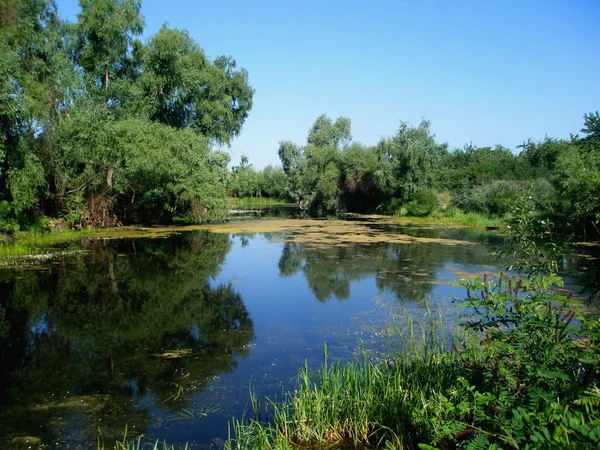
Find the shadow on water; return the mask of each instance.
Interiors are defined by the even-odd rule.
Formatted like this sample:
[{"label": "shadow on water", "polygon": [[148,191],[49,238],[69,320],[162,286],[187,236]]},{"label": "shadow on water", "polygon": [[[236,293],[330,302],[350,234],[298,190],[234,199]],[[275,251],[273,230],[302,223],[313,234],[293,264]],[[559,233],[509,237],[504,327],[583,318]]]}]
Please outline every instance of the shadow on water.
[{"label": "shadow on water", "polygon": [[252,203],[248,204],[233,204],[229,211],[227,218],[227,222],[232,222],[255,219],[291,219],[305,217],[307,213],[294,204],[271,204],[267,203],[263,204],[257,203],[255,204]]},{"label": "shadow on water", "polygon": [[3,272],[0,284],[3,333],[0,343],[0,385],[6,388],[0,392],[0,435],[11,440],[16,436],[36,436],[44,441],[66,445],[95,442],[98,426],[110,444],[122,437],[125,424],[129,425],[129,435],[143,433],[155,421],[166,421],[185,408],[192,420],[206,411],[189,407],[190,399],[214,377],[235,370],[238,359],[246,357],[254,334],[253,325],[241,297],[230,284],[211,285],[208,279],[217,275],[231,244],[229,236],[195,232],[162,240],[94,241],[86,254],[37,271]]}]

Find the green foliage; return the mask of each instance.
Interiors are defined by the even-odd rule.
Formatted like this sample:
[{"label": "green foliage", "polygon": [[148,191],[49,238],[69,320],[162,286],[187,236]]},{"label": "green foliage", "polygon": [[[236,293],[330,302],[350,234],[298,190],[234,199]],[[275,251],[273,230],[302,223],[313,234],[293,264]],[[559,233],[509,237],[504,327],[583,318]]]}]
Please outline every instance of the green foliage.
[{"label": "green foliage", "polygon": [[406,205],[407,215],[417,217],[423,217],[431,215],[436,210],[439,208],[439,203],[437,194],[433,191],[429,190],[420,190],[414,194]]},{"label": "green foliage", "polygon": [[60,215],[64,218],[70,227],[81,227],[88,220],[88,209],[87,204],[81,192],[77,192],[68,196],[64,199],[63,208]]},{"label": "green foliage", "polygon": [[312,145],[316,147],[325,147],[330,146],[339,147],[351,140],[351,123],[350,119],[343,117],[338,118],[334,124],[330,118],[325,115],[321,115],[317,119],[309,131],[307,142],[308,145]]},{"label": "green foliage", "polygon": [[524,187],[523,182],[503,180],[496,180],[486,184],[469,187],[464,187],[459,190],[454,192],[452,202],[453,205],[466,212],[474,212],[493,215],[502,216],[511,211],[512,206]]},{"label": "green foliage", "polygon": [[140,15],[141,0],[80,0],[81,12],[78,16],[78,21],[74,28],[76,37],[74,54],[76,63],[83,68],[90,81],[88,85],[89,89],[112,108],[118,107],[122,100],[120,96],[127,74],[127,66],[132,63],[131,48],[133,37],[142,34],[144,25],[143,19]]},{"label": "green foliage", "polygon": [[145,45],[135,38],[143,32],[140,0],[81,0],[81,11],[75,24],[64,23],[59,18],[54,2],[47,0],[25,1],[3,0],[0,18],[0,198],[7,199],[18,217],[31,216],[31,212],[65,216],[72,225],[90,224],[108,226],[131,221],[169,221],[175,212],[189,214],[193,221],[223,219],[227,205],[225,189],[228,158],[221,152],[210,152],[210,142],[227,143],[239,133],[252,105],[253,90],[248,84],[248,73],[243,69],[237,69],[234,59],[222,57],[209,61],[200,47],[184,32],[164,27]]},{"label": "green foliage", "polygon": [[10,203],[3,199],[0,203],[0,233],[10,234],[14,234],[15,232],[19,231],[20,227],[18,222],[15,217],[13,209]]},{"label": "green foliage", "polygon": [[203,51],[186,32],[168,28],[165,24],[149,42],[145,55],[144,72],[142,82],[145,99],[150,105],[150,119],[178,128],[189,128],[219,143],[229,144],[232,138],[238,136],[252,106],[253,89],[248,85],[248,72],[244,69],[236,70],[237,64],[233,58],[221,56],[212,62],[207,59]]},{"label": "green foliage", "polygon": [[553,179],[559,190],[570,202],[570,207],[568,211],[569,217],[582,228],[595,228],[597,233],[598,214],[600,210],[600,140],[592,134],[586,138],[567,148],[561,153],[556,162],[556,169]]},{"label": "green foliage", "polygon": [[558,272],[558,260],[565,255],[567,242],[564,238],[557,236],[555,226],[553,222],[539,213],[535,200],[532,195],[532,190],[530,187],[520,196],[507,220],[507,228],[509,232],[508,250],[500,251],[499,255],[511,258],[506,266],[510,270],[514,270],[534,276],[538,274],[553,274]]},{"label": "green foliage", "polygon": [[345,208],[342,196],[343,173],[341,165],[341,151],[340,146],[350,140],[350,120],[342,117],[337,119],[334,124],[328,117],[323,115],[318,118],[310,129],[306,147],[300,147],[290,142],[285,141],[280,143],[279,154],[284,171],[288,178],[289,196],[297,202],[302,209],[306,209],[315,214],[320,215],[334,214],[343,212]]},{"label": "green foliage", "polygon": [[424,120],[417,128],[411,127],[406,123],[402,122],[396,135],[391,138],[380,141],[376,149],[378,157],[378,167],[375,173],[376,184],[384,197],[395,197],[409,200],[417,191],[433,187],[439,161],[446,150],[446,144],[437,144],[430,130],[430,122]]}]

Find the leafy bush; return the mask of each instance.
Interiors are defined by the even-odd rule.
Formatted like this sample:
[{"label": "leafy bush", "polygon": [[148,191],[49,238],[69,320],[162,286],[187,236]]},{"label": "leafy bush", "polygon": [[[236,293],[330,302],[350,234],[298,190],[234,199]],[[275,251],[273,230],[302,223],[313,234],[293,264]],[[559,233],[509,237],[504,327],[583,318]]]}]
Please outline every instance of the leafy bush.
[{"label": "leafy bush", "polygon": [[491,214],[501,216],[510,212],[514,203],[524,188],[523,182],[503,180],[496,180],[486,184],[470,187],[466,187],[454,192],[452,204],[457,207],[466,212],[476,212],[486,214]]},{"label": "leafy bush", "polygon": [[436,210],[439,206],[438,196],[434,191],[428,190],[423,190],[415,192],[411,199],[406,205],[407,215],[417,217],[423,217],[428,216]]},{"label": "leafy bush", "polygon": [[77,192],[68,196],[64,199],[63,207],[60,216],[65,219],[70,227],[81,226],[86,219],[88,214],[88,205],[81,192]]},{"label": "leafy bush", "polygon": [[12,207],[7,201],[3,200],[4,201],[0,201],[0,233],[11,234],[18,232],[20,228],[19,224],[17,220],[14,216],[14,212]]},{"label": "leafy bush", "polygon": [[[381,214],[396,215],[400,215],[397,213],[404,207],[405,201],[399,198],[391,198],[387,199],[376,207],[376,211]],[[400,214],[401,216],[405,214]]]}]

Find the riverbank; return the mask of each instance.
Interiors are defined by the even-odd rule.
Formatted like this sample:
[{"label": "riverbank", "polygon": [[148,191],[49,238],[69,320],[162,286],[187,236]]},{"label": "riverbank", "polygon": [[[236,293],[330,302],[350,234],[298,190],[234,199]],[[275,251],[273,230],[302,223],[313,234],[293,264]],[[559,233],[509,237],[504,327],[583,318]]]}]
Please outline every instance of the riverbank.
[{"label": "riverbank", "polygon": [[[566,297],[557,296],[549,290],[560,279],[541,276],[534,280],[517,279],[492,281],[463,282],[467,297],[459,303],[472,312],[463,317],[461,330],[449,351],[440,328],[434,318],[417,332],[413,328],[400,336],[408,348],[381,362],[366,359],[343,365],[328,359],[326,347],[324,363],[319,371],[313,373],[306,367],[300,370],[295,389],[286,393],[282,402],[267,401],[263,411],[255,398],[246,418],[232,420],[233,432],[225,446],[227,450],[257,449],[336,448],[389,449],[488,448],[596,448],[600,443],[600,376],[595,369],[600,363],[600,323],[597,316],[579,315]],[[579,323],[575,326],[572,321],[576,315]]]},{"label": "riverbank", "polygon": [[[10,236],[4,236],[0,243],[0,265],[6,265],[6,259],[22,257],[22,256],[43,254],[52,251],[68,249],[70,243],[74,246],[83,239],[133,238],[142,237],[156,238],[187,230],[207,229],[212,231],[229,230],[230,225],[224,224],[206,224],[202,225],[177,225],[150,227],[134,226],[110,228],[84,228],[77,230],[72,229],[60,231],[53,229],[20,232]],[[498,219],[486,217],[476,214],[463,214],[450,217],[426,217],[424,218],[350,214],[339,220],[327,220],[333,223],[343,222],[345,217],[354,220],[375,220],[388,225],[409,225],[414,224],[422,226],[461,226],[484,229],[498,226]],[[269,231],[278,231],[279,225],[284,228],[295,227],[293,219],[276,219],[278,223],[269,221],[266,226]],[[328,221],[321,219],[299,219],[321,224]],[[250,230],[263,230],[263,226],[259,224],[250,225]],[[244,225],[237,223],[232,227],[236,229]],[[288,226],[276,224],[285,224],[285,220],[290,220]],[[250,224],[261,220],[249,220]],[[286,204],[272,203],[279,205]]]},{"label": "riverbank", "polygon": [[294,205],[287,200],[279,198],[255,197],[230,197],[229,200],[230,205],[244,205],[249,204],[254,205],[258,204],[265,205]]}]

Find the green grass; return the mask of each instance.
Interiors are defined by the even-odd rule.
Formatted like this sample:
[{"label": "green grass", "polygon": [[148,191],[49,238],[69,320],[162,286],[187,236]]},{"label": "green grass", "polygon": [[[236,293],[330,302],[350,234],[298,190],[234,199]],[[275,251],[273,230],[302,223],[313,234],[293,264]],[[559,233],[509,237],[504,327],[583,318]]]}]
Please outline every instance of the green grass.
[{"label": "green grass", "polygon": [[401,220],[413,223],[433,223],[451,225],[459,225],[471,227],[477,227],[482,228],[490,226],[498,226],[502,227],[504,220],[498,217],[488,216],[473,212],[465,213],[460,212],[448,215],[439,212],[425,217],[396,216]]},{"label": "green grass", "polygon": [[230,197],[229,200],[231,205],[250,204],[280,204],[282,205],[291,203],[287,200],[278,198],[255,197],[246,197],[242,198]]},{"label": "green grass", "polygon": [[306,366],[300,370],[295,391],[287,393],[283,402],[270,402],[271,421],[261,421],[257,400],[252,398],[252,417],[232,421],[231,434],[225,446],[227,450],[241,449],[344,448],[410,448],[422,441],[433,441],[437,432],[431,429],[444,430],[443,424],[453,412],[446,409],[448,398],[454,399],[467,394],[458,381],[459,374],[451,354],[443,350],[444,341],[441,337],[441,323],[432,319],[416,338],[412,321],[408,332],[399,333],[408,338],[404,343],[407,348],[383,363],[374,362],[365,357],[352,363],[343,365],[336,361],[330,361],[325,347],[324,361],[320,370],[313,372]]},{"label": "green grass", "polygon": [[100,436],[97,443],[97,450],[172,450],[187,450],[188,446],[187,444],[183,447],[177,447],[169,445],[165,442],[160,443],[158,440],[152,441],[144,438],[144,436],[140,436],[136,438],[127,438],[127,429],[126,427],[123,439],[113,444],[104,444],[102,433]]},{"label": "green grass", "polygon": [[[600,323],[597,318],[577,317],[581,322],[576,328],[570,323],[574,316],[567,300],[526,281],[498,280],[496,284],[488,281],[468,283],[466,306],[481,310],[465,322],[466,330],[472,330],[456,340],[450,352],[445,347],[439,321],[432,318],[417,340],[411,328],[408,334],[407,346],[382,363],[366,359],[345,365],[329,361],[326,348],[324,361],[320,370],[313,373],[306,365],[299,373],[295,390],[287,393],[281,402],[269,402],[269,417],[261,417],[256,397],[252,399],[252,416],[232,421],[229,438],[225,446],[226,450],[258,449],[407,449],[464,448],[468,449],[509,448],[600,448],[600,375],[593,369],[600,365]],[[586,336],[585,340],[573,340],[576,335]]]},{"label": "green grass", "polygon": [[43,231],[20,232],[0,244],[0,260],[7,258],[44,253],[52,249],[57,248],[63,249],[70,243],[75,243],[80,241],[82,237],[91,236],[100,230],[93,228],[88,229],[57,231]]}]

